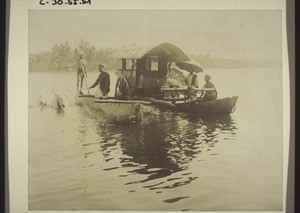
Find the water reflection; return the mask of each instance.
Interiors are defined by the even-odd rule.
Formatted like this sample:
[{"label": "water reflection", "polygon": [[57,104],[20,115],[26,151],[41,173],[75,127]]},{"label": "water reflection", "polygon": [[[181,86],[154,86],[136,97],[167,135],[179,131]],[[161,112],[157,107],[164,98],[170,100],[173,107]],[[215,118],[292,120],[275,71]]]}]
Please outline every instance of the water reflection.
[{"label": "water reflection", "polygon": [[[201,153],[210,151],[217,143],[226,139],[235,139],[236,129],[234,119],[229,115],[199,117],[199,116],[169,112],[160,112],[154,111],[146,113],[143,123],[132,125],[119,125],[107,124],[102,121],[94,120],[95,130],[98,135],[97,142],[100,146],[100,151],[106,162],[117,160],[119,166],[113,166],[102,170],[107,171],[122,169],[118,177],[123,178],[133,174],[139,174],[142,178],[138,180],[127,182],[125,185],[140,184],[155,180],[155,183],[143,185],[143,188],[147,188],[150,190],[157,190],[168,189],[182,186],[190,183],[199,177],[193,176],[193,171],[189,170],[189,166],[195,157],[196,159]],[[171,176],[176,173],[181,175],[175,177]],[[173,202],[173,200],[169,200],[165,202]],[[124,175],[124,168],[126,172]]]}]

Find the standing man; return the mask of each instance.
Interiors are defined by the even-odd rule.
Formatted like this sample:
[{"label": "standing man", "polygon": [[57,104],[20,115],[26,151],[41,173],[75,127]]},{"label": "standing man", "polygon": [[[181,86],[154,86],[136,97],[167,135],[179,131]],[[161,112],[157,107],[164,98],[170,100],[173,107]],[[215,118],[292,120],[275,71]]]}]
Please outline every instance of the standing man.
[{"label": "standing man", "polygon": [[190,70],[190,73],[186,76],[187,92],[187,97],[190,99],[195,98],[195,93],[194,89],[197,88],[198,88],[198,82],[197,75],[193,73],[193,70]]},{"label": "standing man", "polygon": [[98,86],[96,91],[95,96],[96,98],[100,98],[104,99],[108,98],[108,94],[110,90],[110,77],[108,73],[104,71],[104,66],[101,64],[99,64],[98,69],[100,73],[97,79],[93,85],[89,87],[89,89],[93,88],[97,86]]},{"label": "standing man", "polygon": [[[80,51],[79,56],[77,59],[77,94],[79,94],[83,95],[82,91],[81,91],[83,83],[84,78],[87,77],[86,66],[86,61],[85,61],[83,52],[81,52]],[[77,50],[76,48],[76,52],[77,54]]]}]

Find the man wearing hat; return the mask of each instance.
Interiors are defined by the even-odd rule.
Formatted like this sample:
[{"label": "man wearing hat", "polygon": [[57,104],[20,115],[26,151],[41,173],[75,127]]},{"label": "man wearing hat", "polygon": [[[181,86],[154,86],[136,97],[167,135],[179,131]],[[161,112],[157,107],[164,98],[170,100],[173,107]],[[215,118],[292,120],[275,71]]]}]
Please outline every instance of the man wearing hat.
[{"label": "man wearing hat", "polygon": [[82,94],[83,94],[81,90],[82,88],[84,77],[87,77],[86,66],[86,61],[84,60],[84,56],[83,52],[80,52],[79,55],[77,62],[78,62],[77,67],[78,67],[77,70],[77,93]]},{"label": "man wearing hat", "polygon": [[101,98],[105,99],[108,98],[108,94],[110,90],[110,77],[108,73],[104,71],[104,66],[101,64],[99,64],[98,69],[100,73],[97,79],[93,85],[89,87],[89,89],[93,88],[97,86],[98,86],[96,91],[95,96],[97,98]]}]

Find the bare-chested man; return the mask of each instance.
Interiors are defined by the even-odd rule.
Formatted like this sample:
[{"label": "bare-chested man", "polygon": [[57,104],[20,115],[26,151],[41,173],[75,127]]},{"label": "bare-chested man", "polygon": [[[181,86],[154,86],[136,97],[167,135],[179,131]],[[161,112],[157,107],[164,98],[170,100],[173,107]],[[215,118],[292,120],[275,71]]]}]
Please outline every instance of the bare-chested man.
[{"label": "bare-chested man", "polygon": [[77,55],[79,55],[77,61],[77,94],[83,94],[81,90],[82,88],[84,78],[87,77],[86,66],[86,62],[84,58],[84,54],[81,52]]}]

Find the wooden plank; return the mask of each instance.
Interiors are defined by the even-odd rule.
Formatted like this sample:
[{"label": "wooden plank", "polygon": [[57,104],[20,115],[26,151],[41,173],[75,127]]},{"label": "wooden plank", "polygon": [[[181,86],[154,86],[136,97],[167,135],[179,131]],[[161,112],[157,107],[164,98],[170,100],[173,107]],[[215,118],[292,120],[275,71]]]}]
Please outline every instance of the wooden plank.
[{"label": "wooden plank", "polygon": [[123,100],[107,99],[95,99],[94,102],[99,103],[116,103],[131,104],[137,104],[137,103],[149,105],[152,103],[148,101],[131,100]]},{"label": "wooden plank", "polygon": [[[78,97],[90,97],[97,98],[93,95],[89,95],[83,94],[85,95],[78,95]],[[109,96],[107,99],[115,100],[115,97]]]},{"label": "wooden plank", "polygon": [[78,95],[79,99],[81,97],[96,97],[93,95]]},{"label": "wooden plank", "polygon": [[[167,92],[173,92],[178,91],[180,92],[187,91],[187,88],[163,88],[162,91]],[[216,89],[212,88],[203,88],[205,89],[201,88],[194,88],[194,91],[204,91],[202,90],[209,91],[213,91]]]},{"label": "wooden plank", "polygon": [[186,98],[164,98],[164,101],[185,101],[188,99]]},{"label": "wooden plank", "polygon": [[171,91],[169,92],[182,91],[187,91],[187,88],[163,88],[162,91],[166,92]]}]

